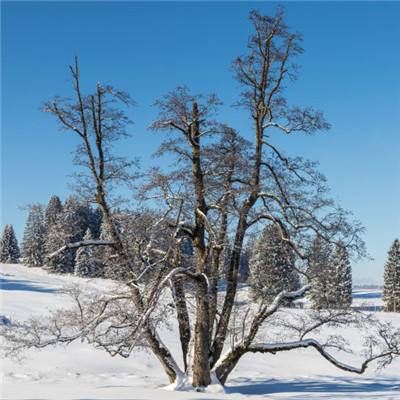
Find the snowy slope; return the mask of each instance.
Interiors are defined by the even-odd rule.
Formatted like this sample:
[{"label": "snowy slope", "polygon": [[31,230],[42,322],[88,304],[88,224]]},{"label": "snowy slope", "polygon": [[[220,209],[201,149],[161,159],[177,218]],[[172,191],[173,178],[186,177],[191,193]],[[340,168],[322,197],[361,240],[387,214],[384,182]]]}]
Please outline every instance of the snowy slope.
[{"label": "snowy slope", "polygon": [[[218,385],[210,387],[206,393],[188,392],[173,392],[164,390],[167,380],[154,355],[142,351],[127,359],[114,358],[85,344],[74,343],[66,347],[58,346],[38,351],[32,350],[26,353],[27,358],[20,364],[3,358],[1,367],[2,389],[1,398],[8,399],[172,399],[234,399],[265,398],[270,400],[281,399],[336,399],[371,399],[400,400],[400,359],[384,370],[376,372],[373,367],[361,376],[340,371],[325,361],[312,349],[302,350],[274,355],[249,355],[244,357],[228,381],[225,391]],[[62,292],[63,286],[80,283],[100,291],[107,290],[111,282],[104,280],[87,280],[79,278],[49,275],[39,269],[32,269],[17,265],[1,265],[1,315],[22,320],[32,315],[45,313],[48,309],[68,306],[69,300]],[[357,305],[369,300],[380,305],[380,294],[365,292],[356,294]],[[166,342],[174,349],[180,348],[174,332],[167,332]],[[400,322],[400,315],[382,312],[381,318]],[[353,338],[357,332],[348,332]]]}]

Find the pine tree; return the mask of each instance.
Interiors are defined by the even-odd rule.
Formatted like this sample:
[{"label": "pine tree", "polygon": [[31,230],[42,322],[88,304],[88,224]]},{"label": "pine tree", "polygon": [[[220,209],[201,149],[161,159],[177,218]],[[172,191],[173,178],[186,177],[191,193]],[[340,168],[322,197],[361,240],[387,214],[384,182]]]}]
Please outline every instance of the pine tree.
[{"label": "pine tree", "polygon": [[76,196],[69,196],[65,201],[63,207],[62,216],[63,232],[65,240],[71,243],[77,242],[83,239],[86,231],[89,226],[89,217],[91,210],[89,203],[85,202],[81,203]]},{"label": "pine tree", "polygon": [[[115,252],[113,248],[109,246],[99,246],[95,253],[95,257],[100,265],[99,270],[99,275],[109,279],[119,280],[124,279],[125,275],[124,269],[119,259],[115,256]],[[119,232],[123,232],[121,236],[125,242],[134,239],[133,230],[128,228],[128,222],[126,219],[126,214],[121,213],[119,210],[113,211],[113,221]],[[111,240],[111,236],[104,221],[101,226],[100,240]],[[132,238],[127,238],[127,233],[131,234]]]},{"label": "pine tree", "polygon": [[331,260],[331,248],[323,240],[317,237],[314,240],[310,249],[308,258],[309,262],[308,275],[312,288],[309,293],[309,300],[310,298],[312,308],[319,309],[326,309],[335,308],[336,298],[336,272]]},{"label": "pine tree", "polygon": [[57,224],[58,219],[59,215],[62,211],[62,205],[61,201],[58,196],[54,195],[53,194],[50,198],[45,210],[45,223],[46,227],[48,230],[53,226]]},{"label": "pine tree", "polygon": [[[75,264],[75,275],[83,277],[97,277],[99,273],[100,264],[95,256],[96,249],[94,247],[86,246],[78,249],[76,253]],[[88,228],[84,237],[83,240],[93,240],[93,237],[89,228]]]},{"label": "pine tree", "polygon": [[350,307],[352,303],[352,274],[351,267],[349,259],[349,255],[347,251],[343,246],[343,242],[339,241],[332,255],[332,262],[335,267],[336,279],[336,295],[335,308],[340,309],[346,309]]},{"label": "pine tree", "polygon": [[250,276],[250,260],[252,256],[253,252],[254,245],[253,241],[248,241],[244,247],[241,255],[239,268],[238,275],[238,280],[243,283],[248,281],[248,280]]},{"label": "pine tree", "polygon": [[[98,276],[101,277],[110,278],[114,277],[109,273],[112,269],[112,261],[110,261],[114,253],[112,248],[108,246],[100,246],[93,249],[95,250],[94,254],[94,258],[98,266]],[[105,221],[102,221],[100,229],[100,233],[99,240],[110,240],[111,238],[108,232]]]},{"label": "pine tree", "polygon": [[44,218],[41,205],[37,205],[32,207],[31,206],[26,225],[22,245],[22,251],[23,261],[27,266],[34,267],[39,267],[44,264],[45,256],[45,241],[46,231],[44,223]]},{"label": "pine tree", "polygon": [[5,263],[13,264],[18,263],[18,259],[20,258],[20,252],[14,230],[12,225],[5,225],[2,236],[0,242],[0,262]]},{"label": "pine tree", "polygon": [[[48,231],[48,236],[46,239],[46,253],[50,254],[68,243],[74,243],[82,240],[86,231],[89,226],[89,217],[90,211],[88,203],[81,203],[76,196],[69,196],[62,207],[61,212],[57,212],[53,214],[53,218],[49,219],[51,227]],[[69,250],[61,255],[51,258],[47,264],[47,268],[50,272],[61,273],[73,273],[75,268],[75,260],[76,250]],[[58,202],[53,199],[54,210],[59,210]]]},{"label": "pine tree", "polygon": [[250,287],[254,298],[262,298],[268,301],[272,300],[277,294],[283,290],[296,290],[299,286],[299,277],[297,272],[294,267],[294,256],[290,249],[285,248],[275,226],[267,225],[255,245],[253,254],[249,262],[250,276]]},{"label": "pine tree", "polygon": [[98,207],[94,210],[90,207],[88,222],[91,233],[93,239],[98,239],[100,238],[102,219],[102,214],[100,208]]},{"label": "pine tree", "polygon": [[395,239],[393,243],[388,252],[388,258],[384,268],[385,268],[384,277],[383,300],[385,303],[385,310],[392,312],[400,312],[400,243],[398,239]]},{"label": "pine tree", "polygon": [[[61,235],[62,215],[62,203],[58,196],[52,195],[50,198],[45,210],[45,225],[46,229],[45,244],[45,249],[46,257],[60,248],[65,244]],[[45,260],[46,264],[46,269],[50,272],[61,273],[63,268],[63,256],[62,255],[54,257]]]}]

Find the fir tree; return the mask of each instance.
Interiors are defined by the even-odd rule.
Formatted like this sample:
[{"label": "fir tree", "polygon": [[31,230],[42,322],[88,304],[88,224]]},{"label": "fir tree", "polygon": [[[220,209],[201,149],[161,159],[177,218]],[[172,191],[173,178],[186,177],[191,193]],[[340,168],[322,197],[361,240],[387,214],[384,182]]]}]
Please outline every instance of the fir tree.
[{"label": "fir tree", "polygon": [[[89,214],[90,212],[88,203],[80,203],[76,196],[69,196],[62,207],[61,212],[55,213],[51,220],[51,228],[46,239],[46,253],[50,254],[68,243],[74,243],[82,240],[85,233],[89,225]],[[48,262],[47,268],[50,272],[61,273],[73,273],[75,268],[75,260],[76,250],[68,250],[67,252],[52,258]],[[55,209],[59,209],[58,202],[54,199]]]},{"label": "fir tree", "polygon": [[309,300],[310,298],[312,308],[319,309],[326,309],[335,308],[336,300],[336,273],[331,261],[331,251],[330,246],[317,236],[313,242],[309,252],[308,258],[309,262],[308,273],[309,278],[312,288],[309,293]]},{"label": "fir tree", "polygon": [[[95,255],[96,248],[88,246],[85,246],[78,249],[76,253],[75,264],[75,275],[83,277],[95,277],[99,275],[100,264]],[[84,237],[83,240],[93,240],[93,237],[89,228],[88,228]]]},{"label": "fir tree", "polygon": [[393,243],[388,252],[388,256],[387,261],[385,265],[383,295],[383,299],[385,303],[385,310],[392,312],[400,312],[400,243],[398,239],[395,239]]},{"label": "fir tree", "polygon": [[90,207],[89,211],[88,222],[91,233],[93,239],[98,239],[100,238],[102,219],[102,214],[100,208],[98,207],[94,210]]},{"label": "fir tree", "polygon": [[335,308],[340,309],[345,309],[350,307],[352,303],[352,274],[351,267],[349,259],[349,255],[347,251],[343,246],[343,242],[339,241],[332,255],[332,262],[335,267],[336,279],[336,295]]},{"label": "fir tree", "polygon": [[[45,245],[45,249],[46,257],[49,257],[52,253],[56,251],[66,244],[63,237],[62,224],[62,220],[61,215],[58,215],[57,220],[55,224],[51,226],[51,228],[47,230],[46,234]],[[65,258],[65,254],[60,254],[46,259],[46,268],[49,272],[56,273],[61,273],[65,272],[65,264],[64,260]]]},{"label": "fir tree", "polygon": [[[45,244],[45,251],[47,257],[65,244],[61,235],[62,215],[62,204],[58,196],[52,195],[50,198],[45,210],[45,225],[46,229]],[[46,269],[50,272],[61,273],[63,269],[63,256],[61,255],[46,260]]]},{"label": "fir tree", "polygon": [[20,258],[20,252],[15,234],[12,225],[5,225],[2,236],[0,242],[0,262],[5,263],[13,264],[18,263],[18,259]]},{"label": "fir tree", "polygon": [[294,257],[290,249],[285,248],[276,227],[272,225],[267,225],[255,245],[253,254],[249,262],[250,276],[250,284],[252,293],[255,298],[262,298],[268,301],[272,300],[278,293],[284,290],[292,291],[298,289],[299,285],[299,277],[297,272],[294,267]]},{"label": "fir tree", "polygon": [[54,195],[53,194],[50,198],[45,210],[45,224],[47,229],[49,229],[53,226],[57,224],[58,218],[60,214],[62,211],[62,205],[61,201],[58,196]]},{"label": "fir tree", "polygon": [[73,243],[82,240],[89,225],[89,214],[91,213],[91,209],[89,203],[81,203],[76,196],[69,196],[66,200],[63,206],[62,217],[63,232],[65,240],[69,243]]},{"label": "fir tree", "polygon": [[250,276],[250,260],[252,256],[253,252],[254,245],[253,241],[249,240],[243,248],[242,254],[241,255],[238,276],[239,281],[243,283],[248,281],[248,280]]},{"label": "fir tree", "polygon": [[37,205],[32,207],[31,206],[26,225],[22,245],[22,251],[23,261],[27,266],[34,267],[38,267],[44,265],[45,255],[45,241],[46,231],[44,223],[44,218],[41,206]]},{"label": "fir tree", "polygon": [[[99,264],[99,275],[109,279],[120,280],[124,278],[125,274],[124,269],[119,259],[115,255],[115,250],[110,246],[101,246],[96,249],[95,256],[96,259]],[[120,235],[127,241],[126,234],[128,231],[132,234],[132,230],[127,229],[128,221],[125,220],[126,216],[117,211],[113,211],[114,223],[118,230],[124,232],[126,235]],[[104,221],[103,220],[101,227],[100,240],[111,240],[111,236]]]}]

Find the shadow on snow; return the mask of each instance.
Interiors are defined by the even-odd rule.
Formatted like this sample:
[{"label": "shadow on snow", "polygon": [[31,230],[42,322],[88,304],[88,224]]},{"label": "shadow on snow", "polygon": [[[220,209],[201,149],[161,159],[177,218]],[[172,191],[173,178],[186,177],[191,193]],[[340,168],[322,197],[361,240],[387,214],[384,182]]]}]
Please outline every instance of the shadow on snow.
[{"label": "shadow on snow", "polygon": [[245,395],[256,395],[272,393],[315,393],[345,393],[364,392],[368,393],[375,392],[396,391],[400,391],[400,385],[397,381],[392,380],[377,382],[366,382],[365,380],[360,382],[348,380],[335,380],[331,378],[327,381],[322,380],[298,381],[291,381],[293,382],[275,380],[275,379],[259,382],[254,381],[254,379],[249,379],[244,378],[232,380],[233,382],[242,383],[244,384],[225,387],[228,393],[239,393]]},{"label": "shadow on snow", "polygon": [[0,290],[17,291],[27,291],[45,293],[55,293],[59,290],[44,287],[39,285],[35,282],[27,280],[16,280],[5,278],[0,278]]}]

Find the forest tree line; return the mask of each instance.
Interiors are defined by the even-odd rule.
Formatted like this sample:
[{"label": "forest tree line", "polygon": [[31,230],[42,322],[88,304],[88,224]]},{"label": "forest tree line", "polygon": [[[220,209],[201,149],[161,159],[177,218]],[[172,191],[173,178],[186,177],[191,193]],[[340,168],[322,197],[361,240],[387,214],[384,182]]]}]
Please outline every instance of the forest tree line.
[{"label": "forest tree line", "polygon": [[[41,267],[50,273],[73,274],[80,277],[97,278],[124,279],[123,267],[118,265],[117,258],[110,248],[83,246],[77,249],[71,249],[56,256],[49,257],[63,245],[74,242],[111,239],[106,226],[102,221],[102,215],[99,208],[94,208],[87,202],[81,201],[75,196],[68,196],[63,205],[58,195],[52,195],[47,205],[36,204],[30,207],[20,251],[12,225],[5,226],[1,240],[1,262],[8,263],[20,262],[30,267]],[[253,300],[271,300],[281,291],[285,289],[294,291],[300,289],[303,275],[299,268],[295,253],[288,247],[283,245],[277,229],[268,223],[260,234],[248,242],[243,251],[240,267],[240,281],[248,284]],[[308,277],[312,287],[308,295],[311,307],[318,309],[348,309],[352,303],[352,274],[348,251],[339,245],[333,247],[316,238],[309,250],[310,265]],[[386,311],[400,312],[400,242],[396,238],[388,252],[388,259],[385,265],[383,298]],[[133,250],[140,240],[139,236],[146,236],[145,228],[147,223],[157,217],[153,211],[134,211],[115,209],[114,220],[125,241]],[[182,245],[182,254],[188,264],[193,256],[193,244],[185,238]],[[225,275],[227,254],[222,258],[220,278],[223,282]],[[162,229],[158,241],[162,241]],[[224,253],[230,253],[228,246]]]}]

